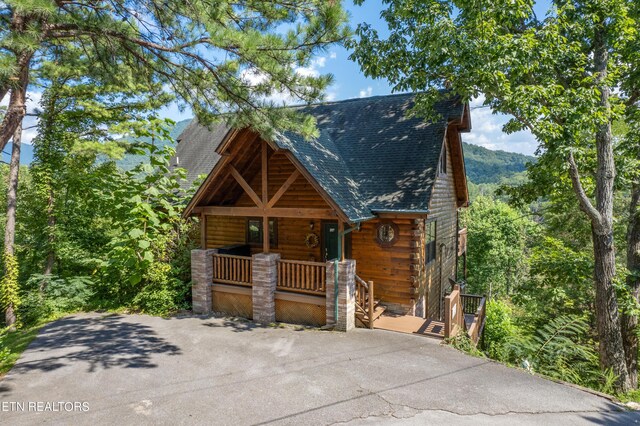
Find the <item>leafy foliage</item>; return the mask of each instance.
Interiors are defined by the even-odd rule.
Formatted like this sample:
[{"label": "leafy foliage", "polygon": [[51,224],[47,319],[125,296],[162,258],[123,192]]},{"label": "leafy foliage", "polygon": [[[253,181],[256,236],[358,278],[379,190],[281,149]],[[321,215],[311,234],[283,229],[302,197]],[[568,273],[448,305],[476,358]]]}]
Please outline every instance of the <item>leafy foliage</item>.
[{"label": "leafy foliage", "polygon": [[489,357],[502,361],[506,361],[508,357],[506,349],[506,343],[511,341],[517,335],[517,330],[512,321],[512,311],[511,307],[501,300],[491,300],[487,302],[486,311],[486,322],[484,330],[484,349]]},{"label": "leafy foliage", "polygon": [[3,263],[5,266],[2,279],[0,281],[0,306],[3,311],[8,307],[12,307],[15,311],[20,306],[18,275],[18,263],[15,255],[9,253],[5,251],[3,253]]},{"label": "leafy foliage", "polygon": [[488,197],[478,197],[472,204],[463,220],[468,229],[468,243],[469,247],[468,256],[469,271],[468,280],[469,292],[478,294],[499,295],[506,295],[510,294],[521,285],[528,273],[528,250],[530,246],[529,239],[539,231],[536,226],[524,213],[509,206],[505,203]]},{"label": "leafy foliage", "polygon": [[169,161],[174,151],[167,147],[159,150],[150,145],[150,164],[141,164],[133,169],[120,174],[99,189],[106,204],[113,207],[108,212],[109,217],[119,224],[118,231],[107,244],[106,260],[98,264],[99,285],[98,292],[102,299],[118,305],[130,303],[135,307],[154,313],[165,313],[184,307],[188,299],[188,288],[185,284],[186,267],[180,262],[184,261],[184,253],[194,246],[189,234],[192,224],[181,219],[181,212],[187,199],[180,189],[178,179],[185,175],[182,169],[169,170]]},{"label": "leafy foliage", "polygon": [[533,372],[538,372],[550,377],[597,389],[611,393],[616,378],[609,370],[601,371],[595,344],[590,339],[588,335],[588,324],[582,317],[576,316],[563,315],[555,318],[551,318],[533,334],[515,338],[508,347],[510,361],[516,364],[525,365]]},{"label": "leafy foliage", "polygon": [[[346,15],[339,2],[315,0],[295,1],[237,1],[199,0],[187,2],[171,2],[152,0],[132,3],[124,1],[58,2],[21,0],[0,3],[0,99],[14,84],[41,83],[41,63],[56,55],[65,55],[67,50],[82,52],[81,64],[93,67],[87,71],[103,85],[115,82],[119,86],[156,87],[158,96],[177,94],[183,104],[189,105],[202,123],[208,123],[222,114],[229,114],[239,127],[251,126],[265,134],[271,134],[277,130],[297,130],[309,135],[315,131],[312,120],[291,109],[278,108],[274,96],[284,93],[292,99],[305,102],[322,99],[323,91],[332,81],[331,75],[313,75],[297,70],[309,66],[314,55],[347,38]],[[16,120],[0,123],[0,148],[4,148],[6,135],[12,134]],[[59,65],[71,63],[65,58]]]}]

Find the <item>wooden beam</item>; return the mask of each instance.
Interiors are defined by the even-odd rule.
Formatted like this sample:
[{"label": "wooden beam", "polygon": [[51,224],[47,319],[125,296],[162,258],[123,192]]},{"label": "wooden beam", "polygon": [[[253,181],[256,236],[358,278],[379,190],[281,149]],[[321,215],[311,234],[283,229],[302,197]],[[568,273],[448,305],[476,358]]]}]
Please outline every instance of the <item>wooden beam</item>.
[{"label": "wooden beam", "polygon": [[269,217],[265,215],[263,218],[263,252],[265,253],[269,253],[270,244],[269,231]]},{"label": "wooden beam", "polygon": [[194,213],[203,213],[207,215],[226,216],[265,217],[266,216],[274,218],[303,218],[326,219],[336,219],[338,216],[336,212],[330,209],[314,208],[269,208],[247,207],[234,207],[212,206],[194,208]]},{"label": "wooden beam", "polygon": [[341,248],[340,253],[341,257],[340,261],[346,260],[345,259],[345,233],[344,235],[345,228],[344,223],[341,219],[338,222],[338,236],[340,239]]},{"label": "wooden beam", "polygon": [[[239,137],[246,138],[250,131],[244,131],[232,130],[227,133],[224,139],[216,150],[222,157],[213,168],[205,180],[198,189],[188,204],[183,213],[183,217],[188,217],[194,213],[193,209],[198,205],[202,203],[204,196],[208,194],[208,198],[211,199],[211,193],[208,189],[213,181],[217,178],[220,172],[236,153],[236,150],[243,146],[244,140]],[[225,152],[226,148],[222,150],[222,145],[226,146],[233,140],[237,140],[236,148],[231,152]],[[253,133],[254,139],[260,136],[254,133]]]},{"label": "wooden beam", "polygon": [[262,201],[251,187],[245,180],[241,175],[235,168],[233,165],[229,165],[230,171],[232,175],[258,207],[262,208],[263,206]]},{"label": "wooden beam", "polygon": [[266,142],[262,139],[262,150],[261,154],[262,158],[261,176],[262,190],[262,206],[267,205],[268,199],[268,167],[267,150],[267,146]]},{"label": "wooden beam", "polygon": [[207,237],[206,222],[206,216],[204,213],[200,213],[200,241],[201,249],[207,249],[207,240],[206,235]]},{"label": "wooden beam", "polygon": [[211,202],[214,197],[223,186],[226,181],[230,175],[230,171],[227,169],[223,169],[225,170],[220,171],[219,176],[215,182],[211,182],[211,189],[202,198],[203,204],[207,204]]},{"label": "wooden beam", "polygon": [[296,169],[279,189],[273,197],[267,204],[267,208],[273,207],[279,200],[282,196],[284,194],[300,175],[300,172]]}]

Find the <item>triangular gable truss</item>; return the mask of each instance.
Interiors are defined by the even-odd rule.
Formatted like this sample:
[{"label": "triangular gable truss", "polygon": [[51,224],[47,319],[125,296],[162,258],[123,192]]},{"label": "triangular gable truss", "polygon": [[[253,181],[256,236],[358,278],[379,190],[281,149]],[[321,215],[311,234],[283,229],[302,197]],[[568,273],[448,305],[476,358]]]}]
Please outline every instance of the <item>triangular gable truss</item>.
[{"label": "triangular gable truss", "polygon": [[[268,217],[306,217],[318,219],[339,219],[346,221],[346,216],[289,152],[265,141],[250,130],[232,130],[217,150],[222,157],[200,187],[185,210],[184,217],[195,214]],[[275,206],[281,198],[301,175],[308,181],[331,208],[283,208]],[[292,173],[272,196],[267,192],[269,156],[279,151],[283,152],[295,168]],[[233,205],[238,198],[238,188],[253,201],[254,207],[238,207]],[[261,195],[254,191],[250,183],[257,173],[261,173]],[[241,166],[234,164],[241,156],[247,159],[240,162]]]}]

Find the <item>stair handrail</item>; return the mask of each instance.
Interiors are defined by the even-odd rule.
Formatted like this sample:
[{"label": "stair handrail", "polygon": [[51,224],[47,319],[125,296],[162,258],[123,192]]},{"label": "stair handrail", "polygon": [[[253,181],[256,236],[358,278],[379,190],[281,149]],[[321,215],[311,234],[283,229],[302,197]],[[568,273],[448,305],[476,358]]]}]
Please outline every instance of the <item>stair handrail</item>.
[{"label": "stair handrail", "polygon": [[373,318],[375,310],[374,285],[373,281],[365,281],[357,275],[355,275],[356,289],[356,295],[355,300],[356,304],[356,308],[367,314],[368,320],[368,327],[373,330]]}]

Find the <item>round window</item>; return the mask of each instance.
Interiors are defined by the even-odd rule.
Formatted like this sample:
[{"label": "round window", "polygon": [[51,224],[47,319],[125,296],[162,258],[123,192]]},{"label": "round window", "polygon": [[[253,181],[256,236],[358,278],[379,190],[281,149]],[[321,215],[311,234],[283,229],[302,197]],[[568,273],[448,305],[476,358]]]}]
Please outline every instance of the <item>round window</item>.
[{"label": "round window", "polygon": [[392,246],[397,241],[399,234],[398,226],[392,222],[382,222],[377,226],[376,233],[376,238],[377,242],[380,246],[385,247]]}]

